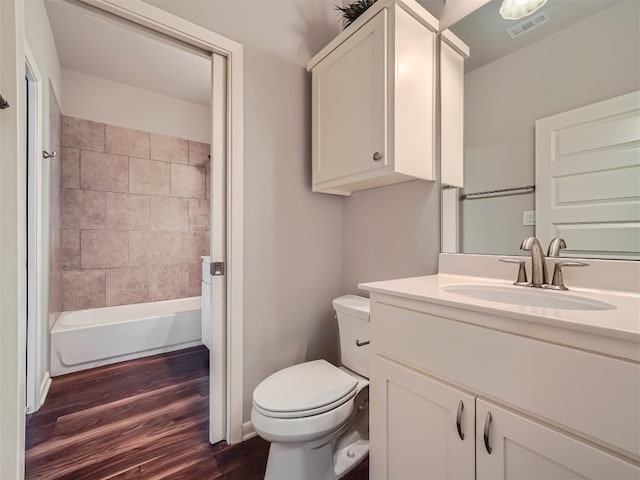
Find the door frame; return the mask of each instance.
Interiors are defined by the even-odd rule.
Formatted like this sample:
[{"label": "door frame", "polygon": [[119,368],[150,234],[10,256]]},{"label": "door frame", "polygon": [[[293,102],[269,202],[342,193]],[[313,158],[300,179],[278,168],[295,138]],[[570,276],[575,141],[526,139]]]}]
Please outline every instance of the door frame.
[{"label": "door frame", "polygon": [[[222,352],[226,351],[226,369],[210,368],[210,382],[211,401],[219,405],[226,404],[226,409],[213,408],[210,413],[212,425],[225,425],[224,431],[210,432],[210,441],[226,439],[228,443],[242,442],[243,408],[243,45],[175,15],[139,0],[120,1],[116,0],[79,0],[81,3],[211,53],[220,55],[226,59],[226,147],[224,151],[226,158],[226,207],[227,219],[226,258],[226,321],[214,322],[213,331],[223,333],[212,338],[212,352]],[[226,419],[218,417],[226,413]],[[209,357],[214,360],[214,353]]]},{"label": "door frame", "polygon": [[[28,165],[27,176],[27,195],[30,201],[27,207],[27,299],[26,340],[27,357],[26,373],[26,413],[33,413],[42,406],[51,382],[48,372],[42,370],[42,356],[47,350],[45,333],[48,326],[48,305],[46,291],[47,286],[45,263],[47,257],[47,238],[44,234],[48,232],[43,214],[43,165],[41,153],[43,149],[43,82],[34,55],[25,40],[25,75],[27,79],[29,92],[26,96],[26,107],[29,111],[29,122],[26,133],[29,144],[25,152]],[[28,100],[33,96],[33,104]]]}]

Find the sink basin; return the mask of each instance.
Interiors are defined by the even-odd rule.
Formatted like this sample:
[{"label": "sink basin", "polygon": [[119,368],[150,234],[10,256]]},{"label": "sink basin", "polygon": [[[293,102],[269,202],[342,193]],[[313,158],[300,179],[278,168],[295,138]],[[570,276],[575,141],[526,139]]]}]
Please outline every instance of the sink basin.
[{"label": "sink basin", "polygon": [[573,294],[569,294],[565,292],[551,291],[528,287],[491,285],[455,284],[440,287],[443,291],[454,294],[471,298],[506,304],[557,309],[580,310],[607,310],[616,309],[614,305],[604,302]]}]

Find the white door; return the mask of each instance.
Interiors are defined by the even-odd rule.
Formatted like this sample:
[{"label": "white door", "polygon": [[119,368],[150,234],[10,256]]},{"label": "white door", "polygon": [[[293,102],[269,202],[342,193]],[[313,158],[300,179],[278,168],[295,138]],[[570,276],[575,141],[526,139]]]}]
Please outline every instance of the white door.
[{"label": "white door", "polygon": [[538,480],[555,479],[559,480],[584,479],[636,479],[640,477],[640,469],[633,465],[567,435],[497,406],[477,398],[476,403],[476,448],[477,479],[534,479]]},{"label": "white door", "polygon": [[[383,9],[313,69],[312,90],[314,133],[313,143],[314,155],[314,184],[338,179],[384,167],[387,163],[386,144],[386,60],[387,10]],[[374,152],[381,153],[381,160],[373,161]]]},{"label": "white door", "polygon": [[640,90],[622,96],[559,114],[536,121],[536,236],[546,245],[554,237],[563,237],[568,245],[567,254],[576,256],[639,259],[640,255]]},{"label": "white door", "polygon": [[370,473],[372,479],[426,479],[473,479],[475,474],[474,457],[475,453],[474,426],[475,398],[470,395],[394,362],[374,355],[372,366],[370,421],[371,438]]}]

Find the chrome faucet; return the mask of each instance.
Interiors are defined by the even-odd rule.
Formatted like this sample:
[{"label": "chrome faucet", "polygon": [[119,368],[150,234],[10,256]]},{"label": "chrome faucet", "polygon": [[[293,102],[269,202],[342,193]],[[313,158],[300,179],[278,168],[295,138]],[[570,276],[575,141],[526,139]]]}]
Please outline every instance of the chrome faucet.
[{"label": "chrome faucet", "polygon": [[524,239],[521,245],[520,249],[531,251],[532,266],[531,277],[531,286],[534,287],[541,288],[548,283],[547,277],[548,279],[547,269],[544,252],[540,243],[535,237],[529,237]]}]

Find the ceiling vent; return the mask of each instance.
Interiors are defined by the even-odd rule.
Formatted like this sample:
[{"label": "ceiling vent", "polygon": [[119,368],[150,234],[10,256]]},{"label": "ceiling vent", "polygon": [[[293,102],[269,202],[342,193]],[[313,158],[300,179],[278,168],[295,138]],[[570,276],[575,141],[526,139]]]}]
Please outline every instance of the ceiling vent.
[{"label": "ceiling vent", "polygon": [[539,12],[530,18],[522,22],[521,22],[506,30],[506,33],[513,39],[514,39],[540,26],[541,25],[550,21],[549,15],[545,12]]}]

